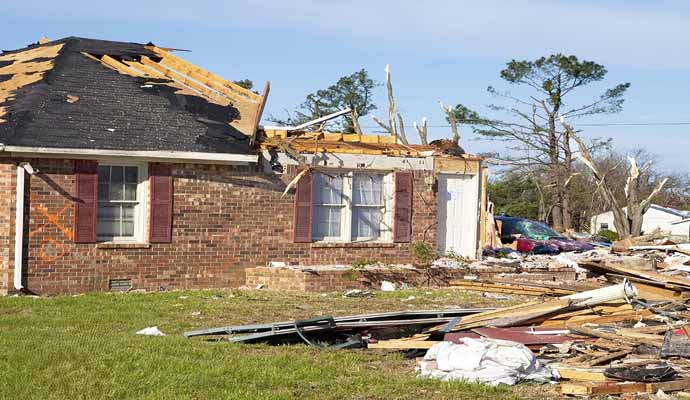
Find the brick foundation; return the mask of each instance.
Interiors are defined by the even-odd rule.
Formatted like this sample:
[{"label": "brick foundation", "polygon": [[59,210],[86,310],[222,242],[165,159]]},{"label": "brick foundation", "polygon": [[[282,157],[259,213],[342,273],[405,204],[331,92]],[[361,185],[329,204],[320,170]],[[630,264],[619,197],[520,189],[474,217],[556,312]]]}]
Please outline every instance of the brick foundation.
[{"label": "brick foundation", "polygon": [[[14,177],[17,161],[28,161],[42,173],[27,178],[27,188],[25,240],[25,287],[37,294],[73,293],[108,290],[111,279],[131,279],[133,289],[237,287],[245,283],[245,268],[265,265],[269,261],[283,261],[291,264],[308,265],[349,264],[363,260],[373,260],[393,264],[413,262],[408,243],[322,245],[313,243],[292,243],[293,194],[281,197],[286,185],[295,175],[296,169],[292,166],[284,176],[265,175],[257,166],[238,166],[187,164],[173,164],[174,201],[172,243],[128,246],[96,244],[78,244],[73,242],[75,184],[73,160],[46,159],[4,160],[0,167],[0,186],[3,190],[0,210],[0,293],[11,291],[14,212]],[[425,178],[433,173],[426,171],[414,171],[413,241],[424,240],[433,246],[435,242],[436,196]]]}]

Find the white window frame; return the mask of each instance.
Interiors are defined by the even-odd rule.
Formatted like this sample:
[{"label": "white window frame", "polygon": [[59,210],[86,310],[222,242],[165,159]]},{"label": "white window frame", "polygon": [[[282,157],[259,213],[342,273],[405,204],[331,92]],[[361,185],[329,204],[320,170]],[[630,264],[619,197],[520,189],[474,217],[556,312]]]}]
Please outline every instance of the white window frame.
[{"label": "white window frame", "polygon": [[[113,236],[98,236],[96,240],[100,243],[147,243],[147,238],[146,231],[147,231],[149,195],[148,174],[148,162],[119,161],[105,160],[97,162],[99,166],[110,166],[137,167],[138,173],[137,192],[136,190],[137,200],[137,204],[134,211],[134,235],[131,237]],[[96,222],[98,225],[98,216]]]},{"label": "white window frame", "polygon": [[[342,176],[343,180],[343,204],[341,216],[340,236],[335,236],[321,237],[312,233],[312,241],[319,243],[392,243],[393,202],[394,196],[393,179],[393,175],[392,171],[372,170],[317,169],[315,173],[332,174],[337,174]],[[353,208],[352,202],[353,184],[353,178],[355,174],[370,175],[383,175],[382,186],[383,206],[380,231],[379,237],[352,237],[352,230]],[[315,222],[315,207],[317,206],[312,198],[312,232],[315,232],[314,226]],[[314,185],[311,191],[315,192],[320,189]]]}]

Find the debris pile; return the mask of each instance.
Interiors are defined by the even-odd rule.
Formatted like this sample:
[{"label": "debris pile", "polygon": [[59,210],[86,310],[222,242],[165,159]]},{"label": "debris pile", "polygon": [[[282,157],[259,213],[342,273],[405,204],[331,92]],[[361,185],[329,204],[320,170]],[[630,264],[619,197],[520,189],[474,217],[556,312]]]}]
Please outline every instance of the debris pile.
[{"label": "debris pile", "polygon": [[[477,381],[492,385],[518,383],[522,381],[558,382],[562,395],[600,396],[645,393],[644,398],[653,398],[660,393],[690,391],[690,260],[690,247],[664,241],[645,243],[637,238],[622,243],[616,242],[608,249],[596,249],[579,253],[563,253],[556,256],[526,255],[487,258],[469,266],[479,271],[483,265],[521,265],[528,261],[536,270],[538,265],[565,265],[577,270],[582,279],[569,283],[522,281],[515,279],[457,279],[450,282],[457,289],[496,293],[533,296],[535,300],[508,307],[493,309],[463,309],[395,312],[338,317],[318,317],[313,319],[243,326],[232,326],[188,332],[185,337],[221,335],[230,342],[284,344],[303,343],[317,347],[381,349],[391,351],[404,351],[409,356],[418,358],[418,377],[423,378]],[[434,268],[443,268],[438,261]]]}]

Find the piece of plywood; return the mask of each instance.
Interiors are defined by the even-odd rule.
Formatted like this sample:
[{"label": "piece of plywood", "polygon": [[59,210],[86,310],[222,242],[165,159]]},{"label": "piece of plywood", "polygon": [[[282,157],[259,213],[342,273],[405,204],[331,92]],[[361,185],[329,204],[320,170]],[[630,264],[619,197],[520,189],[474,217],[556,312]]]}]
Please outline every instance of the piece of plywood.
[{"label": "piece of plywood", "polygon": [[611,380],[604,375],[604,369],[593,369],[577,368],[565,366],[559,366],[554,368],[562,379],[570,380],[583,381],[602,382]]},{"label": "piece of plywood", "polygon": [[480,162],[477,160],[469,160],[461,158],[457,158],[435,157],[435,168],[437,172],[445,173],[449,173],[472,174],[470,175],[478,174],[480,166]]}]

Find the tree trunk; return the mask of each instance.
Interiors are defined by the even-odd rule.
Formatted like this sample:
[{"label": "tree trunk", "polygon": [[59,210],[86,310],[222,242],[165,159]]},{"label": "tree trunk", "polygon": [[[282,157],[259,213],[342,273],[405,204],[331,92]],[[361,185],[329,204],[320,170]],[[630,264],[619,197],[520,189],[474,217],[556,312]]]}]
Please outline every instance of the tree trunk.
[{"label": "tree trunk", "polygon": [[556,124],[555,119],[558,112],[558,105],[556,105],[553,110],[548,111],[548,125],[549,153],[550,163],[549,167],[555,188],[554,193],[554,207],[552,212],[553,228],[561,233],[564,228],[563,203],[562,188],[565,182],[562,177],[562,173],[559,156],[559,145],[556,130]]},{"label": "tree trunk", "polygon": [[350,119],[353,127],[354,132],[358,134],[363,134],[361,127],[358,120],[359,116],[358,112],[357,111],[354,107],[350,108],[352,109],[351,113],[349,116]]}]

